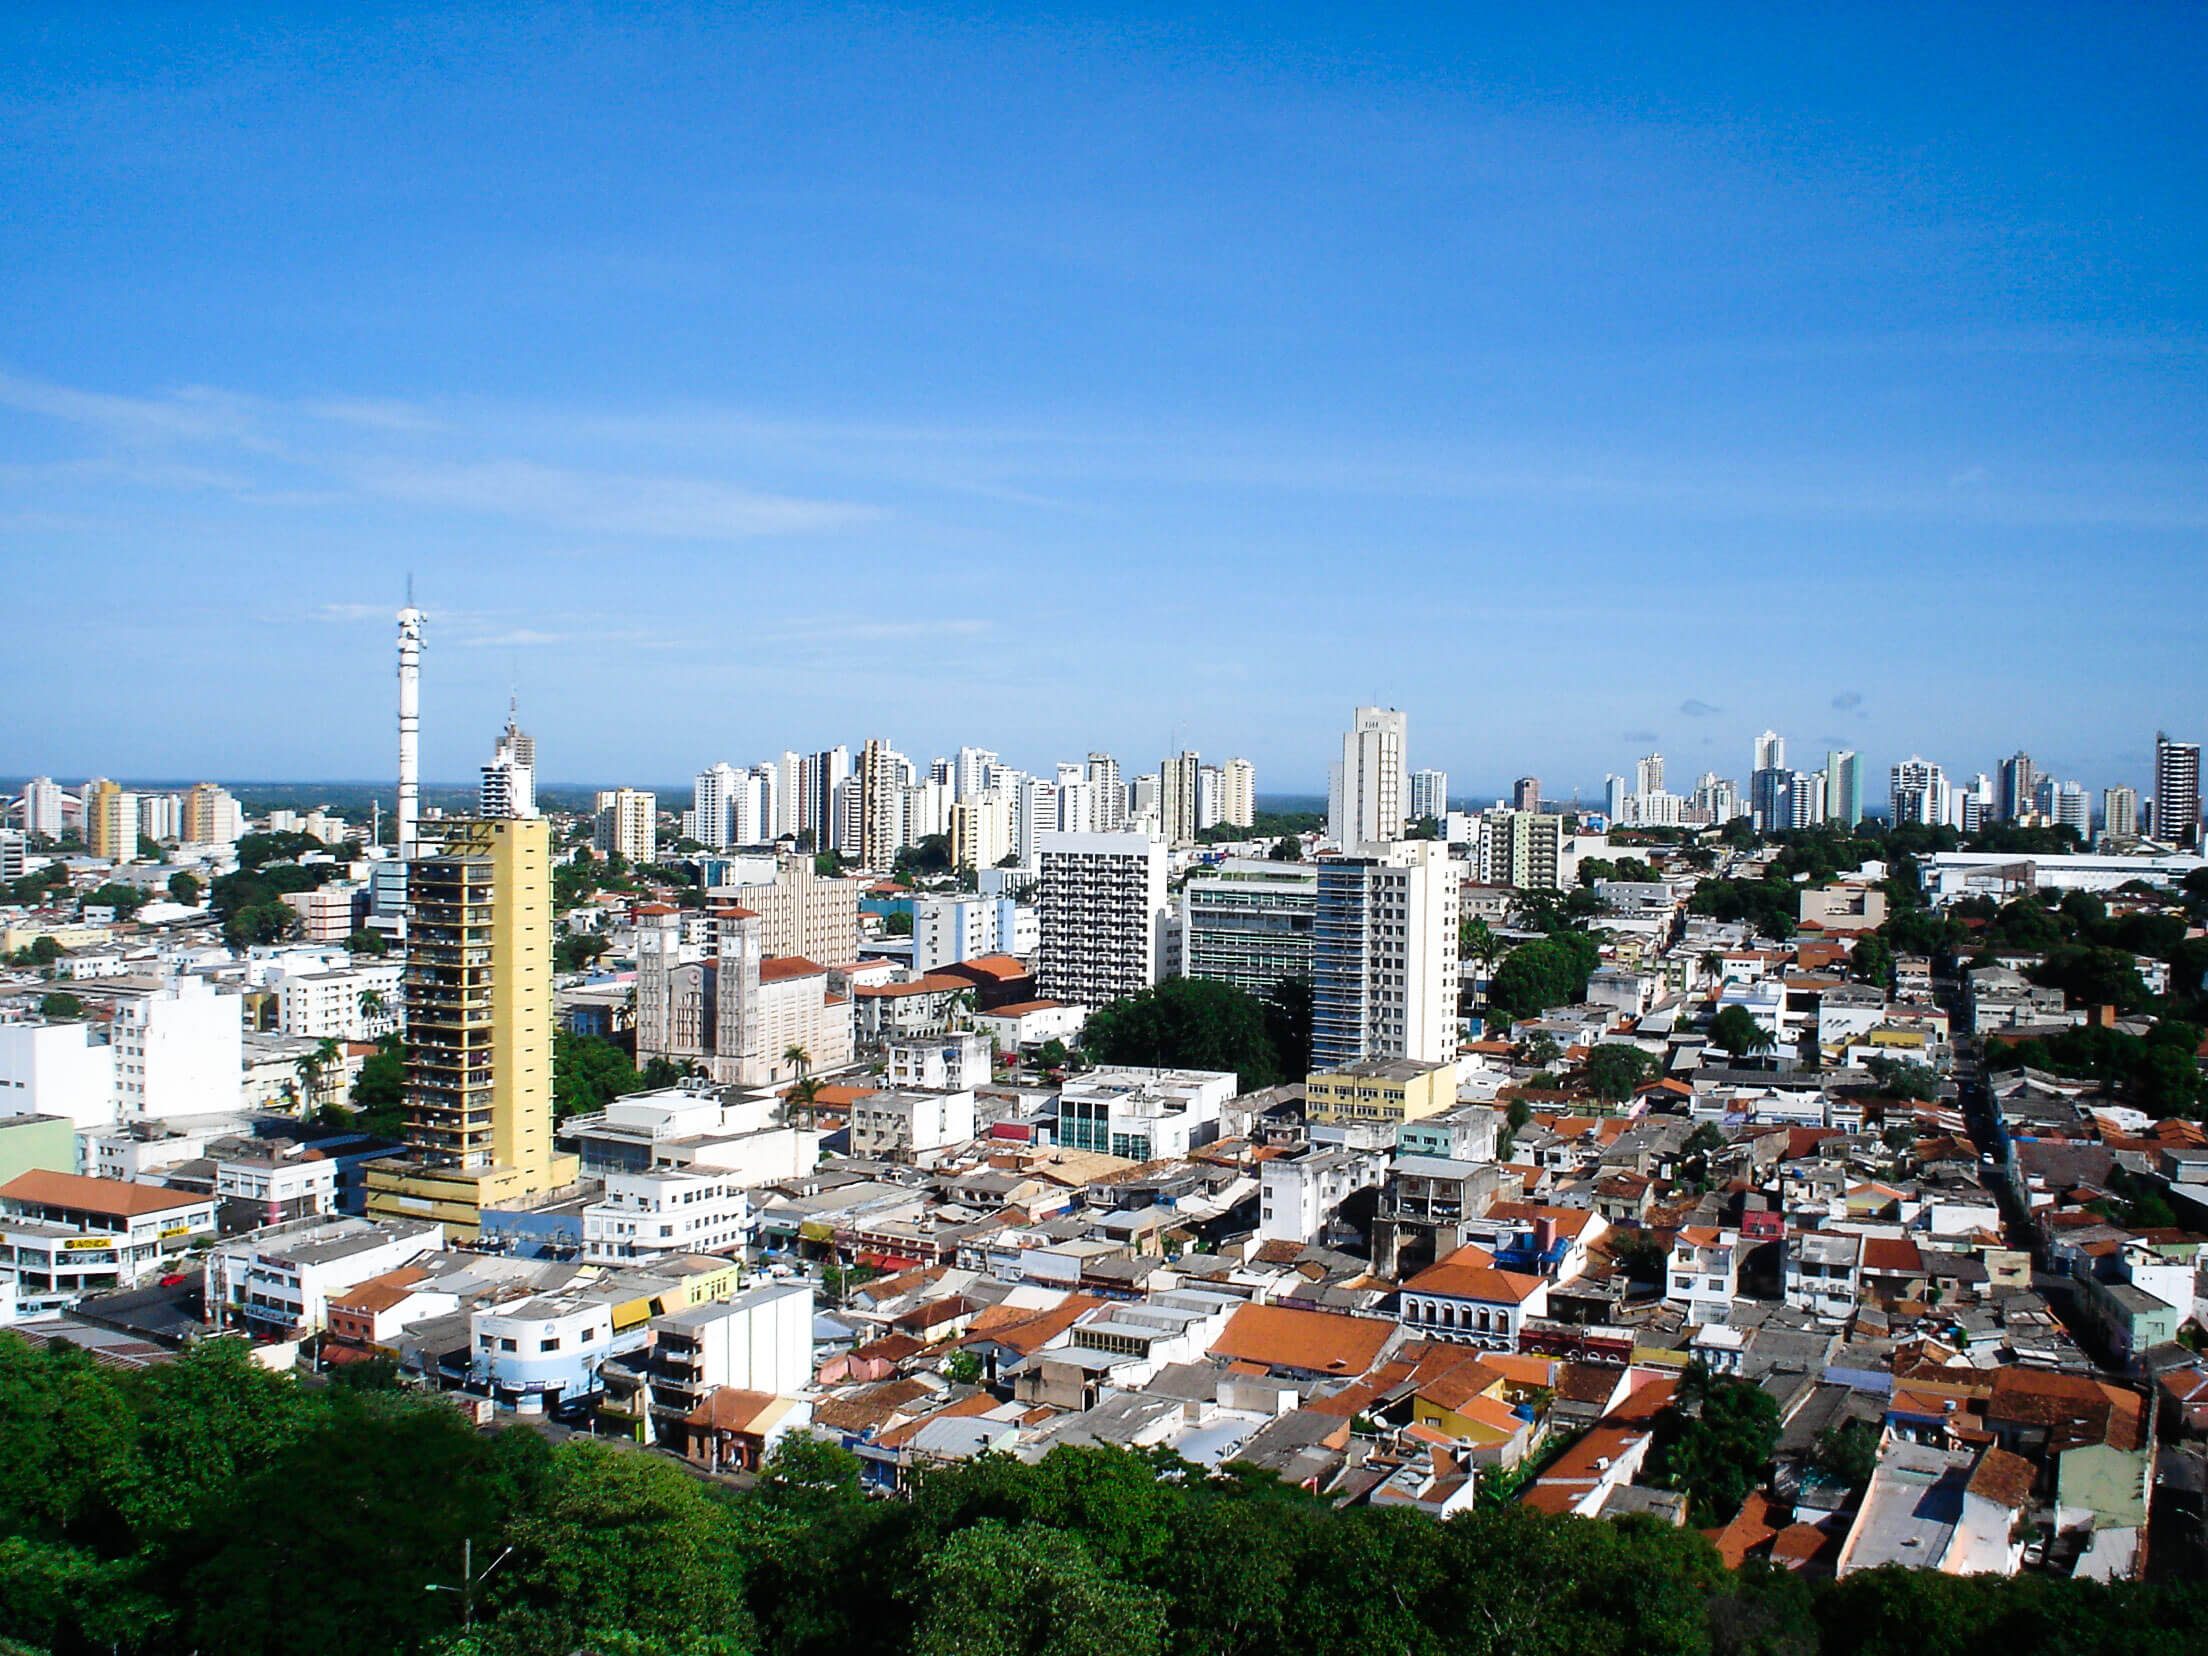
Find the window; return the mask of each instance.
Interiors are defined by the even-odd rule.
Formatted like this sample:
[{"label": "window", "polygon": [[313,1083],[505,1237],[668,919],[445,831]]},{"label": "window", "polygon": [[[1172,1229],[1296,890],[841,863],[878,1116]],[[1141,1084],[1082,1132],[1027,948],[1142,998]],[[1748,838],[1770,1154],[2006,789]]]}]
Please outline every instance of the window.
[{"label": "window", "polygon": [[518,1353],[518,1341],[511,1338],[501,1338],[498,1343],[500,1351],[508,1353]]},{"label": "window", "polygon": [[541,1340],[539,1348],[540,1352],[551,1352],[559,1350],[561,1346],[561,1341],[559,1337],[555,1336]]}]

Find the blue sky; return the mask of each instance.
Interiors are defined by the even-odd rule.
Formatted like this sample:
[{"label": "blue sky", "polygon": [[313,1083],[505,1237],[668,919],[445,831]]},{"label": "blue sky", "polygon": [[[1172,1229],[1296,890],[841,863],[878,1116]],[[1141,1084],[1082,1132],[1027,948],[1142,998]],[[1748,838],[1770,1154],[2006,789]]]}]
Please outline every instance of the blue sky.
[{"label": "blue sky", "polygon": [[1568,791],[1660,745],[1676,778],[1745,772],[1753,733],[1775,725],[1802,759],[1839,741],[1879,768],[1915,750],[1968,775],[2019,745],[2090,785],[2141,779],[2155,726],[2208,736],[2200,583],[2208,543],[2208,9],[2193,5],[1255,8],[1204,17],[1114,9],[459,8],[19,6],[0,16],[0,532],[11,600],[0,771],[248,778],[381,776],[391,765],[391,614],[410,570],[430,620],[424,768],[449,779],[481,762],[514,686],[551,779],[671,782],[710,762],[883,735],[919,758],[973,740],[1038,768],[1102,745],[1132,769],[1181,744],[1255,760],[1263,792],[1315,788],[1352,703],[1407,707],[1414,760],[1483,790],[1530,770]]}]

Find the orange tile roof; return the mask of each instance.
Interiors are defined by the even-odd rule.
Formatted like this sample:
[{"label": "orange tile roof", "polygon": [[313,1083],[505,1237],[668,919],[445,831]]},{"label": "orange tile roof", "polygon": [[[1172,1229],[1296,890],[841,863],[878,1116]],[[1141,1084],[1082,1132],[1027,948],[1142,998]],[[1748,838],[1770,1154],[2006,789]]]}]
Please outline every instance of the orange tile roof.
[{"label": "orange tile roof", "polygon": [[211,1202],[211,1196],[118,1180],[94,1178],[66,1173],[31,1170],[0,1187],[0,1199],[77,1210],[116,1217],[141,1217]]},{"label": "orange tile roof", "polygon": [[1039,1310],[1000,1303],[983,1309],[956,1342],[964,1346],[991,1342],[1025,1354],[1031,1353],[1065,1330],[1086,1313],[1104,1308],[1110,1302],[1095,1296],[1071,1294],[1055,1306]]},{"label": "orange tile roof", "polygon": [[427,1271],[410,1265],[364,1281],[341,1293],[330,1295],[328,1302],[331,1308],[377,1312],[391,1308],[409,1296],[412,1286],[427,1279]]},{"label": "orange tile roof", "polygon": [[1255,1363],[1262,1369],[1282,1368],[1342,1376],[1362,1375],[1368,1371],[1397,1330],[1393,1323],[1275,1305],[1249,1305],[1238,1308],[1210,1352],[1233,1362]]},{"label": "orange tile roof", "polygon": [[1645,1434],[1616,1426],[1599,1425],[1576,1442],[1525,1493],[1520,1504],[1551,1515],[1568,1513],[1573,1504],[1593,1491],[1607,1473],[1607,1468],[1632,1448]]},{"label": "orange tile roof", "polygon": [[972,958],[958,963],[960,970],[1007,981],[1030,975],[1030,970],[1026,964],[1009,955],[999,954]]},{"label": "orange tile roof", "polygon": [[827,969],[803,956],[774,956],[761,959],[759,970],[760,981],[764,983],[825,974]]},{"label": "orange tile roof", "polygon": [[1516,1304],[1527,1300],[1547,1286],[1546,1279],[1503,1270],[1459,1258],[1468,1252],[1489,1258],[1484,1249],[1469,1244],[1404,1284],[1404,1290],[1486,1302]]}]

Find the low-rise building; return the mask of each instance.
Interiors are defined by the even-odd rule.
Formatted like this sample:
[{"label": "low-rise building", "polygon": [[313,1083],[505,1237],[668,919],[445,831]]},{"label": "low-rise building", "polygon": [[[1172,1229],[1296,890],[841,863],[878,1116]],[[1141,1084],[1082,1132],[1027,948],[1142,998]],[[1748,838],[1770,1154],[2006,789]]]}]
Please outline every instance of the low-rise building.
[{"label": "low-rise building", "polygon": [[970,1141],[975,1135],[975,1094],[970,1088],[947,1092],[883,1091],[868,1094],[850,1106],[849,1139],[852,1155],[903,1160]]},{"label": "low-rise building", "polygon": [[85,1294],[131,1286],[163,1270],[196,1239],[211,1237],[216,1229],[216,1202],[212,1195],[34,1169],[0,1185],[0,1237],[15,1271],[19,1306],[24,1314],[67,1307]]},{"label": "low-rise building", "polygon": [[1439,1114],[1456,1106],[1456,1064],[1401,1058],[1379,1058],[1359,1061],[1308,1075],[1305,1084],[1307,1114],[1312,1121],[1332,1125],[1355,1123],[1396,1126]]},{"label": "low-rise building", "polygon": [[326,1327],[330,1297],[442,1249],[442,1228],[433,1223],[338,1217],[303,1219],[275,1225],[217,1246],[208,1256],[204,1291],[207,1316],[220,1327],[244,1329],[263,1336],[292,1337]]},{"label": "low-rise building", "polygon": [[693,1254],[716,1254],[744,1246],[751,1234],[751,1211],[745,1188],[731,1176],[703,1169],[658,1165],[642,1171],[608,1173],[602,1198],[582,1207],[583,1256],[587,1263],[626,1266]]}]

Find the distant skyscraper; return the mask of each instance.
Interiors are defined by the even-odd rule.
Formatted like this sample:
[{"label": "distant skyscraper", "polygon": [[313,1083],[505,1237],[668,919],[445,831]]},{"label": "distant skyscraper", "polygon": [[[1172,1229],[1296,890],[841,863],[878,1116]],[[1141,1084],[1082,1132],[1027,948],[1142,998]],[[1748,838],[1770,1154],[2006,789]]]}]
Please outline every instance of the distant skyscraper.
[{"label": "distant skyscraper", "polygon": [[1827,821],[1852,827],[1862,819],[1861,767],[1858,756],[1853,750],[1830,750],[1827,755],[1824,777],[1824,795],[1821,816]]},{"label": "distant skyscraper", "polygon": [[962,799],[981,792],[990,786],[990,771],[997,764],[999,757],[995,752],[974,747],[961,747],[957,753],[953,778],[956,797]]},{"label": "distant skyscraper", "polygon": [[2002,760],[1998,767],[1998,816],[2005,822],[2021,822],[2034,809],[2038,775],[2030,755],[2020,750],[2009,758]]},{"label": "distant skyscraper", "polygon": [[537,816],[534,782],[534,741],[519,729],[517,721],[518,709],[510,706],[509,718],[495,746],[493,761],[481,768],[480,816],[484,818],[525,818]]},{"label": "distant skyscraper", "polygon": [[26,834],[58,840],[63,832],[63,790],[49,777],[42,776],[31,779],[22,793],[22,821]]},{"label": "distant skyscraper", "polygon": [[216,784],[203,782],[193,786],[184,797],[181,819],[181,837],[189,844],[230,844],[243,835],[243,812],[236,798]]},{"label": "distant skyscraper", "polygon": [[1541,803],[1541,783],[1538,777],[1527,776],[1517,779],[1513,787],[1510,807],[1517,812],[1539,812]]},{"label": "distant skyscraper", "polygon": [[1665,764],[1662,754],[1649,754],[1636,763],[1635,792],[1646,795],[1663,792]]},{"label": "distant skyscraper", "polygon": [[1410,815],[1415,820],[1432,819],[1438,823],[1447,813],[1447,776],[1440,770],[1426,769],[1413,772],[1410,779],[1411,800]]},{"label": "distant skyscraper", "polygon": [[1237,757],[1228,759],[1221,769],[1221,822],[1233,826],[1247,828],[1253,825],[1255,816],[1254,793],[1254,767],[1249,760]]},{"label": "distant skyscraper", "polygon": [[1632,796],[1627,778],[1614,774],[1607,774],[1604,780],[1606,813],[1612,828],[1630,824],[1632,813]]},{"label": "distant skyscraper", "polygon": [[1767,730],[1756,738],[1754,745],[1754,771],[1761,771],[1782,769],[1785,765],[1785,739],[1775,731]]},{"label": "distant skyscraper", "polygon": [[1948,784],[1940,766],[1913,755],[1909,760],[1893,765],[1891,773],[1891,807],[1894,824],[1947,825],[1951,822]]},{"label": "distant skyscraper", "polygon": [[649,792],[625,788],[599,791],[595,798],[594,847],[601,855],[619,855],[633,864],[653,861],[656,846],[656,796]]},{"label": "distant skyscraper", "polygon": [[2074,828],[2082,843],[2090,839],[2091,829],[2090,797],[2079,782],[2069,781],[2061,784],[2050,797],[2046,814],[2052,825]]},{"label": "distant skyscraper", "polygon": [[1341,758],[1330,774],[1328,836],[1345,852],[1355,852],[1360,845],[1390,842],[1401,836],[1407,799],[1407,716],[1399,710],[1364,707],[1355,709],[1353,728],[1343,736]]},{"label": "distant skyscraper", "polygon": [[687,835],[706,847],[718,850],[731,844],[733,806],[744,775],[727,762],[720,762],[697,774],[693,786],[693,807],[686,824]]},{"label": "distant skyscraper", "polygon": [[2136,789],[2126,785],[2116,785],[2105,789],[2103,795],[2103,833],[2112,840],[2128,840],[2138,838],[2139,818],[2139,799]]},{"label": "distant skyscraper", "polygon": [[1117,762],[1111,755],[1092,751],[1087,757],[1087,777],[1093,793],[1093,818],[1087,826],[1097,832],[1110,833],[1122,831],[1126,824],[1128,807],[1127,794]]},{"label": "distant skyscraper", "polygon": [[1162,831],[1169,845],[1189,844],[1195,841],[1200,822],[1201,760],[1195,751],[1186,750],[1161,762],[1159,804]]},{"label": "distant skyscraper", "polygon": [[137,854],[138,796],[109,779],[96,778],[86,783],[81,794],[83,834],[88,851],[94,856],[117,862],[131,861]]},{"label": "distant skyscraper", "polygon": [[862,751],[859,774],[861,827],[858,856],[861,867],[886,873],[905,842],[905,778],[911,766],[879,739],[868,739]]},{"label": "distant skyscraper", "polygon": [[2200,746],[2196,743],[2176,742],[2158,731],[2156,745],[2154,826],[2156,838],[2187,845],[2198,836],[2201,825],[2200,777]]}]

